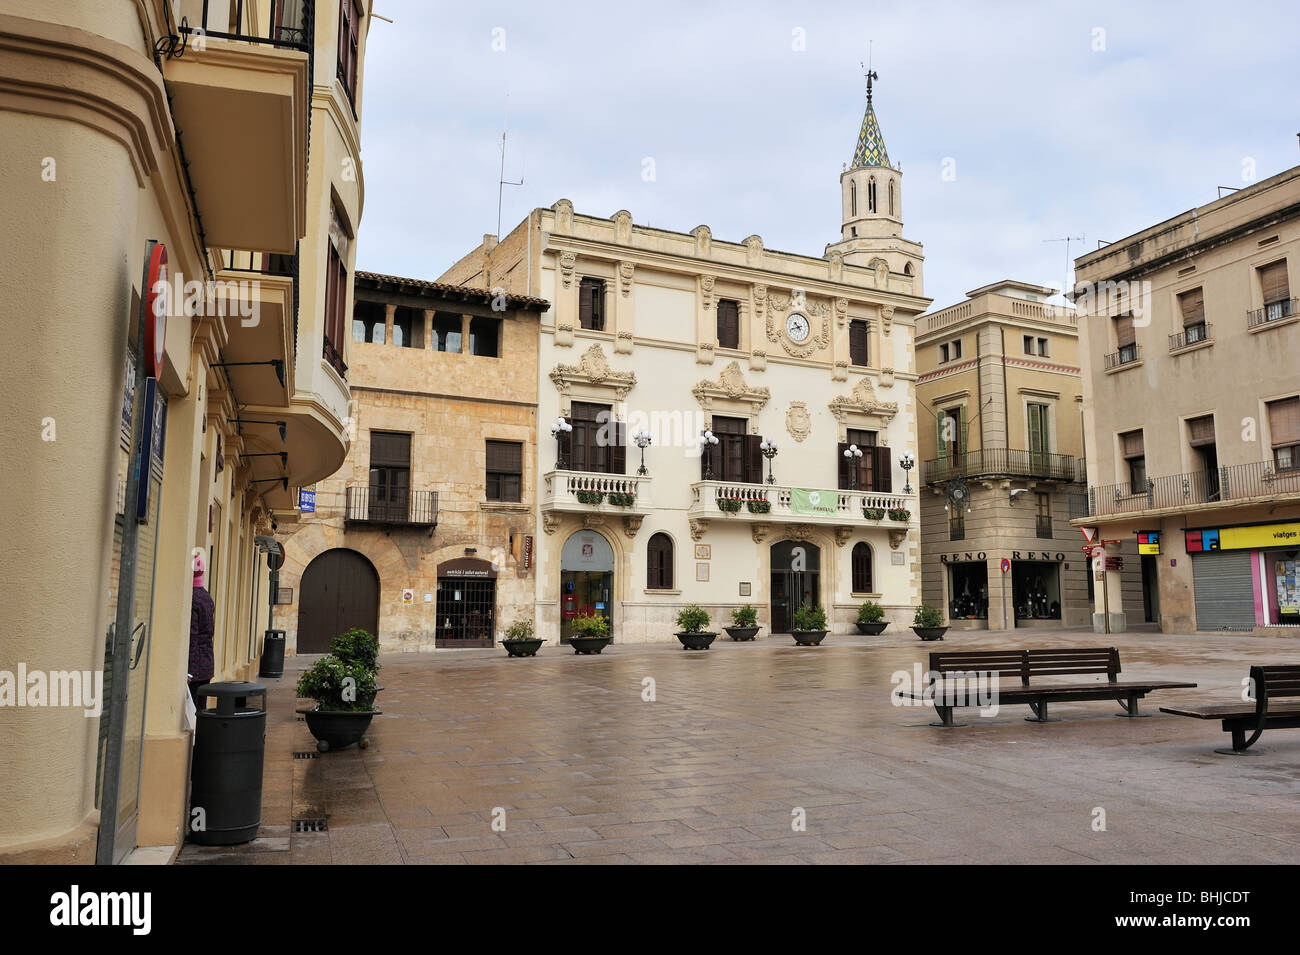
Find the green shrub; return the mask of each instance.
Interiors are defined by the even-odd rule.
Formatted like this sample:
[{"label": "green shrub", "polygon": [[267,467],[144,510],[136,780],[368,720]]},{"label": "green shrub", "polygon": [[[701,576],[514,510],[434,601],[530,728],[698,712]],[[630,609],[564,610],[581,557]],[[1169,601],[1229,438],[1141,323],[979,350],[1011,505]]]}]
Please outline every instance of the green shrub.
[{"label": "green shrub", "polygon": [[942,626],[942,619],[939,610],[932,606],[925,604],[921,604],[915,611],[913,626],[923,628],[934,628]]},{"label": "green shrub", "polygon": [[826,615],[823,608],[812,606],[801,606],[795,612],[793,617],[794,629],[804,631],[822,631],[827,629]]},{"label": "green shrub", "polygon": [[373,671],[377,671],[380,667],[377,661],[379,646],[378,638],[361,628],[353,628],[334,637],[330,646],[330,653],[346,664],[359,664]]},{"label": "green shrub", "polygon": [[580,503],[591,505],[599,505],[604,498],[604,492],[596,490],[578,490],[575,496]]},{"label": "green shrub", "polygon": [[608,496],[608,502],[612,505],[626,507],[631,507],[635,502],[635,494],[631,493],[617,492],[610,492]]},{"label": "green shrub", "polygon": [[515,640],[533,639],[535,635],[534,621],[530,618],[519,618],[505,630],[504,640],[510,641]]},{"label": "green shrub", "polygon": [[863,507],[863,517],[869,520],[878,521],[884,519],[886,512],[884,508],[875,508]]},{"label": "green shrub", "polygon": [[608,619],[600,615],[580,616],[571,620],[570,637],[605,637],[609,635],[609,623]]},{"label": "green shrub", "polygon": [[719,509],[724,512],[734,513],[740,511],[743,502],[737,498],[730,498],[720,497],[717,501]]},{"label": "green shrub", "polygon": [[745,628],[757,626],[757,609],[748,603],[740,607],[735,608],[731,611],[732,621],[732,626],[736,628]]},{"label": "green shrub", "polygon": [[866,601],[861,606],[858,613],[857,622],[865,624],[881,622],[885,617],[885,611],[879,604],[873,601]]},{"label": "green shrub", "polygon": [[750,500],[746,502],[747,509],[752,513],[757,513],[761,514],[770,513],[771,509],[771,503],[766,500]]},{"label": "green shrub", "polygon": [[300,676],[297,685],[297,696],[316,700],[319,709],[326,710],[362,711],[372,709],[376,692],[375,671],[358,662],[346,662],[331,654],[321,658]]},{"label": "green shrub", "polygon": [[896,522],[907,522],[910,518],[910,511],[906,509],[889,509],[888,514],[890,519]]},{"label": "green shrub", "polygon": [[709,614],[694,603],[681,609],[676,616],[676,623],[680,632],[689,632],[694,633],[703,631],[709,624]]}]

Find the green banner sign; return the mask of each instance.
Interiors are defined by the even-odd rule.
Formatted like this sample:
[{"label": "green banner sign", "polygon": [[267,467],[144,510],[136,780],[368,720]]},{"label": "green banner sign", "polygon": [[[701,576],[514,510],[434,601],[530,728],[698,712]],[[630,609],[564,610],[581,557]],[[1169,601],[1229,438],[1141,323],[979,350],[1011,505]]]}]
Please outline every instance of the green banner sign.
[{"label": "green banner sign", "polygon": [[832,490],[791,488],[791,512],[798,515],[821,516],[833,517],[838,516],[838,492]]}]

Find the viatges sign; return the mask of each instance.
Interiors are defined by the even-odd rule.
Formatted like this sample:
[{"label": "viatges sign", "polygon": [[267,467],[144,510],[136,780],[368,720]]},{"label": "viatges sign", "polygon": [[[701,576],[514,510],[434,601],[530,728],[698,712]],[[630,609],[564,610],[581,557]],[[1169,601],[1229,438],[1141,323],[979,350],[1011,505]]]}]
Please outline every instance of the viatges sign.
[{"label": "viatges sign", "polygon": [[[1062,562],[1066,560],[1066,555],[1060,552],[1056,553],[1033,551],[1012,551],[1007,554],[995,554],[993,558],[998,559],[1005,556],[1014,561],[1033,561]],[[978,561],[982,562],[988,559],[987,551],[946,554],[940,554],[940,560],[944,563],[952,563]]]}]

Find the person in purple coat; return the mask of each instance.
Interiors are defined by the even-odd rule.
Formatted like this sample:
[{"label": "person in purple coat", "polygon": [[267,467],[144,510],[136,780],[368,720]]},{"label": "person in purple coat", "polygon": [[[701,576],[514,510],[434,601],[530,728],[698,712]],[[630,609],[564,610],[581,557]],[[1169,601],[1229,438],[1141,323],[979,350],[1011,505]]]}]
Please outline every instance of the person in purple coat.
[{"label": "person in purple coat", "polygon": [[196,549],[193,558],[193,587],[188,669],[190,691],[197,709],[203,709],[196,691],[199,687],[211,682],[214,672],[214,660],[213,641],[215,625],[215,603],[204,585],[205,563],[202,552]]}]

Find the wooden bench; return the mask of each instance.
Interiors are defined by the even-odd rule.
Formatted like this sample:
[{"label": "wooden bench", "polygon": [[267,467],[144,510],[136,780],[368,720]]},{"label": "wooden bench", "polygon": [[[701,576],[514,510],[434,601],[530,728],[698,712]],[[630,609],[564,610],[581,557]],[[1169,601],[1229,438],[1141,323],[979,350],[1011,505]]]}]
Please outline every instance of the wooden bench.
[{"label": "wooden bench", "polygon": [[[1253,705],[1249,702],[1182,707],[1161,707],[1161,712],[1201,719],[1217,719],[1222,721],[1222,729],[1231,734],[1232,749],[1215,749],[1215,752],[1228,755],[1243,755],[1257,740],[1265,729],[1300,727],[1300,683],[1300,665],[1284,665],[1280,666],[1252,666],[1249,671],[1249,684],[1248,695],[1254,699]],[[1280,699],[1291,699],[1290,703],[1276,703]]]},{"label": "wooden bench", "polygon": [[[1196,687],[1195,683],[1133,681],[1119,682],[1117,678],[1121,669],[1118,650],[1113,647],[1083,649],[1039,649],[933,652],[929,658],[929,685],[923,690],[904,691],[903,696],[932,702],[942,722],[931,725],[947,727],[965,725],[953,723],[953,709],[960,706],[987,705],[990,701],[978,699],[979,693],[990,689],[979,681],[974,692],[970,685],[971,678],[978,676],[988,679],[994,674],[998,676],[995,704],[1027,703],[1033,714],[1025,720],[1033,722],[1053,722],[1048,716],[1048,702],[1088,701],[1114,699],[1126,710],[1118,716],[1135,717],[1150,715],[1140,713],[1138,701],[1153,690]],[[1107,682],[1050,682],[1052,678],[1064,676],[1106,674]],[[1030,678],[1046,679],[1050,681],[1031,685]],[[1007,686],[1006,682],[1017,678],[1020,682]]]}]

